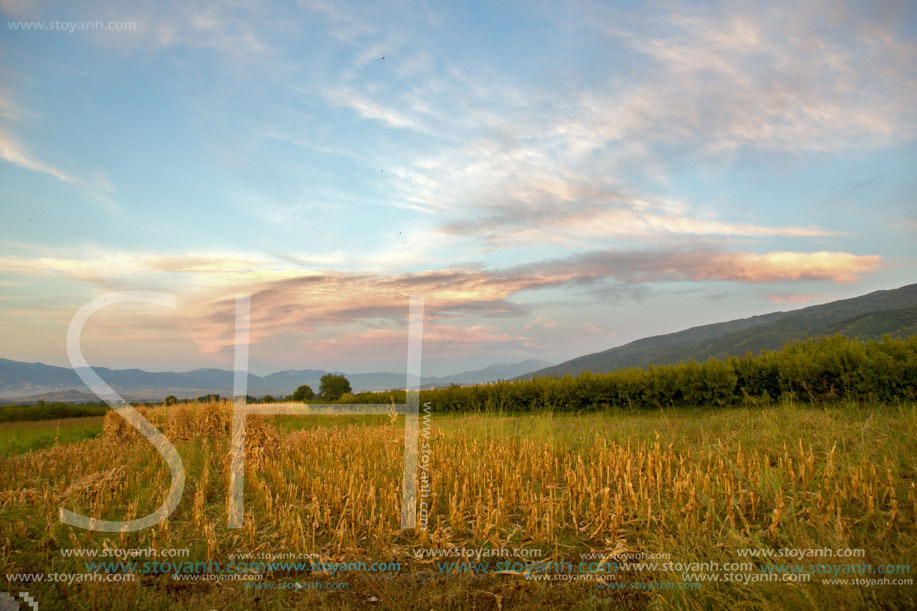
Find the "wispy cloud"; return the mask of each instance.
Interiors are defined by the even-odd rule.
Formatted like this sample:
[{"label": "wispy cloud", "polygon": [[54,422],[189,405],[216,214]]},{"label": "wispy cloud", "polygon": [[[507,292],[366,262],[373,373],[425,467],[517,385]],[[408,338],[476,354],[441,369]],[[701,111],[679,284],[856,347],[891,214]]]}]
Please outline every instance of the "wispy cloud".
[{"label": "wispy cloud", "polygon": [[585,138],[598,148],[608,141],[637,137],[671,141],[693,140],[711,152],[746,146],[768,149],[821,150],[875,146],[911,139],[916,129],[914,103],[917,96],[917,81],[906,67],[917,59],[917,49],[894,30],[893,23],[878,22],[873,11],[863,11],[845,3],[808,3],[792,7],[763,5],[671,9],[666,18],[641,31],[628,28],[615,14],[590,22],[651,60],[644,79],[617,93],[585,93],[580,100],[584,121],[572,121],[567,130],[578,139]]},{"label": "wispy cloud", "polygon": [[599,240],[608,238],[635,239],[663,238],[668,235],[748,237],[813,237],[840,236],[842,233],[818,227],[769,226],[696,218],[672,212],[666,203],[653,205],[644,200],[606,194],[596,194],[595,199],[586,202],[563,200],[525,204],[521,203],[491,208],[490,214],[473,220],[462,220],[442,225],[441,231],[450,235],[467,235],[480,237],[491,244],[512,242],[521,243],[537,241],[562,245],[582,243],[583,239]]},{"label": "wispy cloud", "polygon": [[357,93],[347,88],[340,87],[325,89],[321,94],[333,105],[349,108],[357,112],[362,118],[380,121],[392,127],[399,128],[407,128],[422,132],[428,130],[417,120],[395,108],[389,107],[378,101]]},{"label": "wispy cloud", "polygon": [[35,156],[13,136],[0,127],[0,160],[25,169],[51,176],[61,182],[75,186],[90,200],[95,202],[108,211],[113,212],[117,210],[117,204],[112,195],[114,188],[106,175],[102,172],[96,172],[94,177],[90,179],[77,177],[63,171],[56,166],[43,161]]},{"label": "wispy cloud", "polygon": [[30,116],[31,114],[14,101],[11,91],[6,87],[0,86],[0,118],[9,121],[17,121],[21,120],[26,116]]},{"label": "wispy cloud", "polygon": [[570,258],[527,265],[517,268],[517,272],[537,273],[540,278],[566,282],[587,282],[598,279],[611,278],[630,283],[670,281],[728,281],[748,283],[767,283],[788,280],[822,280],[842,283],[855,281],[861,275],[878,269],[882,259],[876,255],[861,256],[848,253],[819,251],[810,253],[778,251],[761,254],[723,251],[712,247],[700,247],[653,251],[606,251],[574,256]]},{"label": "wispy cloud", "polygon": [[38,159],[29,152],[22,144],[6,131],[0,128],[0,159],[6,162],[29,170],[46,174],[66,183],[85,185],[85,181],[74,177],[54,166]]},{"label": "wispy cloud", "polygon": [[558,323],[554,321],[544,319],[542,316],[539,316],[532,320],[531,320],[525,324],[524,328],[528,330],[535,327],[552,328],[557,327]]},{"label": "wispy cloud", "polygon": [[[182,276],[191,277],[203,287],[238,286],[294,277],[301,278],[310,274],[308,267],[263,255],[226,252],[208,252],[175,254],[114,251],[90,249],[91,255],[79,257],[55,255],[32,257],[20,257],[12,256],[0,257],[0,272],[13,275],[30,276],[44,276],[58,274],[78,280],[107,285],[120,282],[134,282],[138,277],[159,276],[176,278]],[[303,261],[312,260],[313,265],[320,265],[321,256],[313,258],[304,256]],[[337,257],[330,255],[329,260],[334,261]]]},{"label": "wispy cloud", "polygon": [[14,94],[10,85],[0,85],[0,119],[6,124],[0,124],[0,160],[24,169],[50,176],[61,182],[74,186],[89,199],[99,204],[109,211],[117,210],[117,206],[112,196],[114,189],[107,175],[101,171],[95,171],[92,177],[81,177],[64,170],[37,154],[28,146],[8,126],[25,124],[40,120],[36,113],[26,108],[14,98]]}]

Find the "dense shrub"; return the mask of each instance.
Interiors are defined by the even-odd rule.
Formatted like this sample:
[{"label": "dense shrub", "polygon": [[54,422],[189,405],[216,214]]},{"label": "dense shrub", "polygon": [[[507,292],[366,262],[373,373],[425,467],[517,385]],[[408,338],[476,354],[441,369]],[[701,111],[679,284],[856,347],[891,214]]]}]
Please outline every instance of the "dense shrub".
[{"label": "dense shrub", "polygon": [[29,404],[12,404],[0,406],[0,422],[28,421],[104,415],[110,409],[104,404],[75,404],[59,402],[51,403]]},{"label": "dense shrub", "polygon": [[[839,335],[789,343],[781,350],[700,362],[688,361],[674,365],[652,366],[645,370],[632,368],[597,374],[588,371],[577,376],[546,377],[517,381],[504,381],[467,387],[452,387],[421,391],[421,401],[433,401],[438,411],[486,412],[499,411],[525,412],[546,410],[557,411],[580,411],[602,409],[606,407],[645,408],[768,404],[773,401],[791,399],[805,403],[817,403],[844,399],[864,401],[892,402],[917,400],[917,337],[864,342]],[[360,393],[353,402],[372,403],[405,402],[404,390],[382,393]]]}]

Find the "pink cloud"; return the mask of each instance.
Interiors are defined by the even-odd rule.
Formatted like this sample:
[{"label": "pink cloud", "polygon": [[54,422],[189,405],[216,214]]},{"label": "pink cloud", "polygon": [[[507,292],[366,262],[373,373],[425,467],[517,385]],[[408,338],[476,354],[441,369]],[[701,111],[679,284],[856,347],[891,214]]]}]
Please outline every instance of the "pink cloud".
[{"label": "pink cloud", "polygon": [[711,267],[702,271],[701,278],[715,278],[728,279],[742,282],[763,283],[785,280],[825,280],[842,283],[854,282],[861,274],[877,270],[881,261],[879,255],[859,256],[848,253],[820,251],[813,253],[804,253],[781,251],[761,255],[749,253],[723,253],[711,258]]},{"label": "pink cloud", "polygon": [[525,329],[530,329],[534,327],[551,328],[557,327],[558,323],[554,321],[546,320],[541,316],[539,316],[525,324]]}]

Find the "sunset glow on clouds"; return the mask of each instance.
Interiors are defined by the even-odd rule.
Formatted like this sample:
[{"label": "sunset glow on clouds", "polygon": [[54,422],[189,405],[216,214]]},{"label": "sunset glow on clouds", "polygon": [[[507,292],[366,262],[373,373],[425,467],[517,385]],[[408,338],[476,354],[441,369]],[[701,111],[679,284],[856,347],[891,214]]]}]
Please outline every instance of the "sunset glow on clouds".
[{"label": "sunset glow on clouds", "polygon": [[556,362],[646,336],[800,305],[913,283],[917,187],[913,181],[916,94],[914,8],[906,3],[701,6],[664,4],[641,10],[588,3],[564,10],[553,5],[348,5],[319,2],[272,6],[175,3],[156,9],[81,2],[54,9],[26,2],[2,5],[6,21],[130,20],[137,29],[120,32],[4,31],[0,90],[0,313],[5,358],[65,364],[63,336],[74,311],[91,298],[115,290],[157,290],[178,295],[175,313],[137,307],[100,312],[87,329],[83,346],[94,363],[115,367],[182,369],[230,364],[235,295],[252,294],[252,353],[255,369],[336,368],[352,371],[403,369],[408,295],[425,295],[425,365],[433,376],[503,361],[537,358]]}]

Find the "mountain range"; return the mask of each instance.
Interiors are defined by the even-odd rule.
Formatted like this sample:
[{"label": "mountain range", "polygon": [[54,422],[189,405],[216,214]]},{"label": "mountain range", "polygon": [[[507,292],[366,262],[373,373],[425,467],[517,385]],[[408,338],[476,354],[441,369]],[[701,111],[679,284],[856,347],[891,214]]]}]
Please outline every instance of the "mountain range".
[{"label": "mountain range", "polygon": [[[160,399],[171,394],[183,399],[211,393],[232,396],[234,371],[218,369],[201,369],[185,372],[150,372],[138,369],[116,370],[97,366],[94,371],[127,400]],[[0,358],[0,397],[4,402],[45,400],[54,401],[97,401],[73,369],[37,363],[28,363]],[[451,384],[465,385],[513,378],[551,363],[531,359],[516,363],[497,363],[479,370],[466,371],[452,376],[422,378],[422,387],[447,386]],[[307,369],[281,371],[265,376],[249,374],[248,390],[251,395],[288,395],[300,385],[308,384],[317,392],[321,377],[329,371]],[[404,388],[406,380],[405,374],[384,372],[366,373],[331,372],[346,375],[355,392]]]},{"label": "mountain range", "polygon": [[584,371],[605,372],[623,368],[676,363],[691,359],[701,361],[710,358],[780,349],[789,341],[838,333],[862,339],[879,339],[885,334],[901,337],[917,334],[917,283],[896,289],[876,291],[862,296],[811,306],[796,310],[775,312],[748,318],[690,328],[682,331],[642,339],[617,347],[580,357],[521,376],[526,379],[534,376],[575,375]]}]

